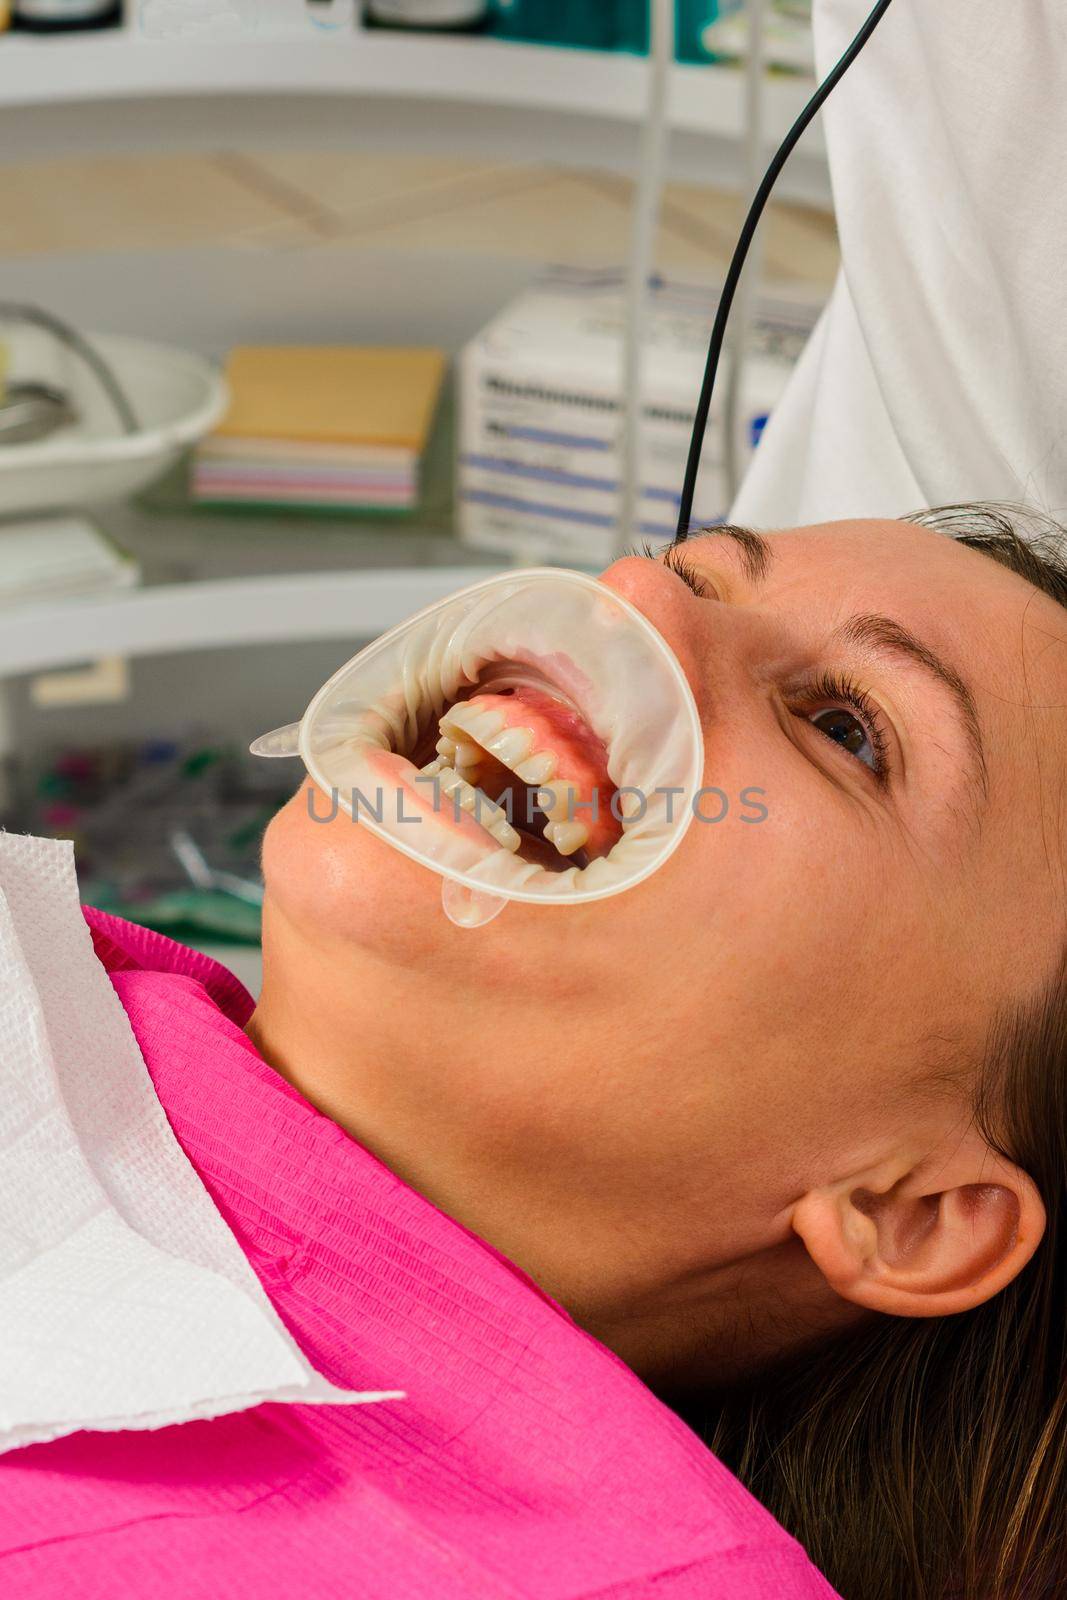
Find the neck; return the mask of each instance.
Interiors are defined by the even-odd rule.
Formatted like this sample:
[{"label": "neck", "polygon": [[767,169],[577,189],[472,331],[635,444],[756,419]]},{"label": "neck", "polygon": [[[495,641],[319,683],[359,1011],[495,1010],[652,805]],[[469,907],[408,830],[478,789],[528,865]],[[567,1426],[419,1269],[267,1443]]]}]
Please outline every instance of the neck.
[{"label": "neck", "polygon": [[[649,1383],[675,1387],[702,1381],[726,1381],[755,1360],[770,1360],[796,1339],[797,1323],[781,1329],[783,1295],[806,1307],[812,1333],[839,1322],[839,1304],[828,1306],[802,1246],[791,1236],[757,1252],[715,1264],[665,1262],[654,1240],[632,1238],[632,1200],[609,1173],[576,1172],[573,1132],[562,1103],[558,1141],[544,1112],[545,1084],[539,1079],[524,1098],[506,1069],[516,1061],[500,1055],[504,1042],[458,1001],[452,981],[435,982],[424,970],[400,969],[365,948],[319,942],[312,948],[277,908],[270,908],[264,924],[263,994],[246,1031],[264,1058],[312,1104],[368,1149],[412,1188],[507,1257]],[[542,1007],[523,1016],[521,996],[509,1010],[507,1038],[547,1040]],[[486,1059],[501,1061],[500,1080],[487,1079],[480,1068]],[[490,1088],[496,1080],[504,1086],[496,1105]]]}]

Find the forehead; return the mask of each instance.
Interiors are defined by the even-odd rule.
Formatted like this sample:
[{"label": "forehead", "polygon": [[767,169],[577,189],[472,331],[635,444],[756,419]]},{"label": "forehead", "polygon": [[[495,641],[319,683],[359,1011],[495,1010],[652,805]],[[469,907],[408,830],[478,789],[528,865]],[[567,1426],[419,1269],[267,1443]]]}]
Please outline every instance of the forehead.
[{"label": "forehead", "polygon": [[[898,521],[865,520],[828,523],[776,532],[767,536],[775,558],[766,579],[768,594],[786,601],[791,594],[842,612],[881,611],[894,617],[952,658],[979,697],[984,687],[994,700],[1002,701],[1009,690],[1018,704],[1042,707],[1062,711],[1067,695],[1067,609],[988,557],[937,531]],[[1057,680],[1063,693],[1054,695]]]}]

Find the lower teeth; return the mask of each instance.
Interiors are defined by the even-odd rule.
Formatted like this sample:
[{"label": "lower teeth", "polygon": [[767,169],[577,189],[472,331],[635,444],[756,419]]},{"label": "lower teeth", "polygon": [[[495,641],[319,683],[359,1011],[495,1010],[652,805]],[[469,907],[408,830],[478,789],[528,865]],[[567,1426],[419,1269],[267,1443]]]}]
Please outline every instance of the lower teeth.
[{"label": "lower teeth", "polygon": [[521,836],[508,820],[506,812],[492,801],[480,790],[470,784],[451,767],[442,755],[421,769],[421,775],[437,780],[442,792],[447,795],[456,814],[462,811],[472,814],[474,818],[498,843],[511,852],[518,852]]}]

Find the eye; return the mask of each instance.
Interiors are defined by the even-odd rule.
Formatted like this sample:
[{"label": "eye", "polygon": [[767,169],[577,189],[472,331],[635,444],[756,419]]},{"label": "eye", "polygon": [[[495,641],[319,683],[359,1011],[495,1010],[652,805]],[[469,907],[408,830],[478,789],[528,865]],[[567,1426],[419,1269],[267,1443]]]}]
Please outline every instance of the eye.
[{"label": "eye", "polygon": [[872,744],[866,728],[860,719],[851,711],[839,708],[834,708],[813,714],[810,719],[813,725],[828,738],[873,768],[875,764],[875,756]]},{"label": "eye", "polygon": [[[891,776],[888,739],[882,714],[870,696],[847,676],[827,670],[788,697],[794,714],[802,716],[826,738],[854,760],[867,767],[880,785],[887,787]],[[665,566],[677,575],[698,598],[719,600],[721,596],[714,583],[695,568],[688,555],[675,544],[657,552],[646,542],[638,553]]]},{"label": "eye", "polygon": [[676,574],[698,598],[717,599],[718,595],[713,585],[704,578],[695,568],[689,558],[673,545],[663,555],[663,564]]},{"label": "eye", "polygon": [[649,544],[645,543],[642,548],[645,556],[662,564],[679,577],[698,598],[707,599],[720,599],[716,586],[697,570],[688,556],[679,549],[677,545],[671,545],[660,553],[655,552]]},{"label": "eye", "polygon": [[824,673],[817,682],[809,686],[798,698],[806,704],[800,713],[826,738],[869,769],[880,782],[888,781],[887,741],[880,712],[869,696],[849,679],[833,673]]}]

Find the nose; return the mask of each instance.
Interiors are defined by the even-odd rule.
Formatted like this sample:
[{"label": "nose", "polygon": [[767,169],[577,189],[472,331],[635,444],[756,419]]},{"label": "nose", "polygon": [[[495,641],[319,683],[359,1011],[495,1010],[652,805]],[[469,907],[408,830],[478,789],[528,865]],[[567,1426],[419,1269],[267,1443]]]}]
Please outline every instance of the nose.
[{"label": "nose", "polygon": [[677,576],[658,562],[640,557],[629,556],[617,560],[600,575],[600,581],[627,600],[648,619],[661,634],[678,659],[701,709],[706,698],[709,612],[714,603],[701,600],[691,592]]},{"label": "nose", "polygon": [[636,556],[627,556],[616,561],[600,575],[600,581],[628,600],[654,624],[677,652],[680,642],[693,625],[689,602],[696,598],[675,575],[659,562]]},{"label": "nose", "polygon": [[689,682],[705,732],[721,720],[726,707],[738,707],[751,689],[754,664],[766,647],[766,621],[757,608],[694,594],[678,575],[656,561],[638,557],[624,557],[602,572],[599,580],[633,604],[657,628],[677,658]]}]

